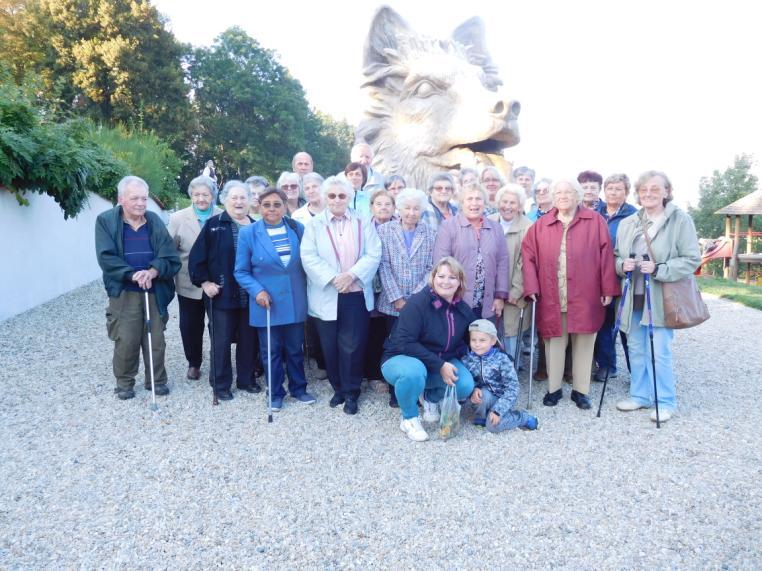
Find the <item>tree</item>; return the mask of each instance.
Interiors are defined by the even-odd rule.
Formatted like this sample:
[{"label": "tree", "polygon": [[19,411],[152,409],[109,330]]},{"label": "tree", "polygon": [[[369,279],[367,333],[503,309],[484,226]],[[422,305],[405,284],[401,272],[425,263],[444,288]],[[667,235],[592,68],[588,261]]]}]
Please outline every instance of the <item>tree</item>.
[{"label": "tree", "polygon": [[156,9],[147,0],[2,0],[0,15],[0,35],[4,37],[0,58],[19,84],[26,77],[34,75],[42,79],[50,96],[60,100],[63,110],[71,110],[107,124],[123,123],[154,131],[170,142],[176,150],[184,149],[194,129],[188,93],[181,64],[186,48],[164,29],[164,24]]},{"label": "tree", "polygon": [[[694,221],[699,237],[706,238],[715,238],[724,234],[724,217],[714,214],[717,210],[735,201],[757,189],[757,177],[750,172],[753,165],[753,159],[751,155],[743,154],[735,157],[734,164],[723,172],[715,169],[711,178],[703,177],[700,182],[699,201],[697,209],[689,206],[688,211]],[[760,216],[755,221],[755,226],[759,228]]]},{"label": "tree", "polygon": [[278,62],[274,53],[264,48],[240,28],[234,27],[222,33],[210,48],[197,48],[190,59],[188,71],[199,116],[200,134],[195,146],[195,167],[185,175],[196,175],[206,160],[213,158],[222,176],[245,178],[253,174],[263,175],[273,180],[282,171],[291,169],[291,160],[296,151],[307,150],[313,157],[316,167],[330,175],[345,167],[352,141],[352,129],[345,123],[335,122],[327,116],[311,111],[300,83]]}]

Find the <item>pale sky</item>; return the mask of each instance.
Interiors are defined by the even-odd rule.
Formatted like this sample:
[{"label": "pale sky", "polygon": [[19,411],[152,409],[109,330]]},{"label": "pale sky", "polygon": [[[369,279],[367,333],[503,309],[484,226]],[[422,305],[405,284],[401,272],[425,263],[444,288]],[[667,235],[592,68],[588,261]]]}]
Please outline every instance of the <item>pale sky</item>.
[{"label": "pale sky", "polygon": [[[541,177],[575,177],[580,170],[593,169],[604,175],[625,171],[633,181],[644,169],[664,170],[672,179],[677,204],[697,203],[699,178],[731,165],[736,154],[751,153],[756,158],[755,172],[759,177],[762,157],[762,85],[758,60],[762,53],[761,12],[756,3],[733,0],[689,3],[647,0],[628,2],[583,0],[515,2],[479,0],[455,3],[427,0],[408,1],[387,1],[417,31],[435,37],[446,37],[462,22],[478,14],[485,22],[487,44],[509,97],[521,101],[521,142],[505,152],[514,165],[530,165]],[[356,125],[361,115],[363,99],[360,89],[363,46],[373,14],[381,4],[373,1],[269,2],[153,0],[160,12],[169,18],[169,26],[181,41],[208,46],[219,33],[237,24],[265,47],[277,51],[281,62],[304,87],[311,106]]]}]

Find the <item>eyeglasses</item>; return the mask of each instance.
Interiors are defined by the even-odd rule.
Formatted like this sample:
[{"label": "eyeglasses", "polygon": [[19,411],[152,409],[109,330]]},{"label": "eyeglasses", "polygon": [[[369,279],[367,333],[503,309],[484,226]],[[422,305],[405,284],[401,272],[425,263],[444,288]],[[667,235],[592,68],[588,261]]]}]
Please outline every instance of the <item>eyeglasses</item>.
[{"label": "eyeglasses", "polygon": [[454,191],[452,186],[434,186],[433,189],[434,190],[441,192],[450,192]]},{"label": "eyeglasses", "polygon": [[299,188],[299,185],[297,184],[283,184],[282,186],[281,184],[281,189],[287,189],[294,190]]},{"label": "eyeglasses", "polygon": [[274,202],[276,203],[269,202],[265,202],[260,204],[261,208],[266,209],[278,209],[283,207],[284,206],[282,202]]},{"label": "eyeglasses", "polygon": [[494,178],[485,178],[481,181],[484,183],[497,182],[501,182],[500,179]]},{"label": "eyeglasses", "polygon": [[333,200],[338,198],[340,200],[344,200],[346,199],[348,195],[343,193],[337,194],[333,193],[329,193],[326,195],[329,200]]},{"label": "eyeglasses", "polygon": [[548,194],[549,190],[549,188],[540,188],[536,190],[535,194],[537,195],[541,195]]}]

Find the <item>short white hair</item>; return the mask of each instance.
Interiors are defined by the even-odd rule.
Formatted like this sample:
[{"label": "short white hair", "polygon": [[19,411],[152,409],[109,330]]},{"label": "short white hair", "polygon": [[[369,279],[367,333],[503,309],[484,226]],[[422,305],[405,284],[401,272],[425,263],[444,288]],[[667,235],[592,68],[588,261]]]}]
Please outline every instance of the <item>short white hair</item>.
[{"label": "short white hair", "polygon": [[395,200],[396,205],[398,210],[402,208],[404,204],[418,202],[422,212],[425,211],[428,205],[428,197],[424,191],[414,188],[407,187],[399,192]]},{"label": "short white hair", "polygon": [[495,195],[495,202],[497,205],[505,194],[513,194],[518,200],[521,210],[524,210],[526,199],[526,194],[523,187],[521,185],[514,183],[508,183],[500,188]]},{"label": "short white hair", "polygon": [[302,186],[302,180],[299,174],[294,172],[284,171],[280,175],[277,181],[276,186],[279,190],[288,180],[292,180],[298,185],[301,196]]},{"label": "short white hair", "polygon": [[224,204],[227,198],[230,191],[235,188],[242,188],[246,192],[248,200],[251,200],[252,196],[252,192],[251,187],[244,182],[239,180],[229,180],[224,185],[219,197],[220,203]]},{"label": "short white hair", "polygon": [[148,193],[150,192],[149,187],[145,180],[139,177],[131,175],[129,175],[122,178],[119,182],[117,186],[117,195],[120,200],[123,197],[124,193],[129,186],[138,185],[142,187]]},{"label": "short white hair", "polygon": [[350,152],[350,156],[351,162],[360,162],[352,157],[356,156],[355,155],[355,151],[361,148],[364,148],[369,150],[371,154],[371,157],[373,157],[374,153],[372,148],[367,142],[361,141],[354,144]]},{"label": "short white hair", "polygon": [[327,193],[333,188],[339,186],[347,195],[351,201],[354,197],[355,193],[354,190],[349,183],[345,180],[336,176],[330,176],[325,179],[321,186],[321,193],[323,200],[327,200]]},{"label": "short white hair", "polygon": [[549,194],[551,199],[555,204],[555,194],[558,187],[562,184],[567,184],[571,186],[575,191],[577,195],[578,202],[581,202],[583,200],[584,192],[580,184],[573,177],[568,179],[560,179],[554,180],[551,184],[549,188]]},{"label": "short white hair", "polygon": [[217,184],[209,177],[204,175],[201,175],[191,180],[188,187],[187,192],[190,198],[192,197],[192,193],[195,188],[203,186],[208,189],[212,197],[212,203],[215,203],[218,193]]}]

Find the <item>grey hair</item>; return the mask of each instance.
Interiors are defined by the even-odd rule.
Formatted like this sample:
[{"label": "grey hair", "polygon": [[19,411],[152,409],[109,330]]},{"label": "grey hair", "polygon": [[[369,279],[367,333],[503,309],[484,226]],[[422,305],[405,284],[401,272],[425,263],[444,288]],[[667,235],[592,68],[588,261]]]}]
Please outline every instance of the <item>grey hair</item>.
[{"label": "grey hair", "polygon": [[480,183],[476,182],[463,188],[460,194],[460,199],[462,203],[466,195],[472,192],[478,192],[484,200],[485,205],[487,205],[489,201],[487,192],[484,188]]},{"label": "grey hair", "polygon": [[149,187],[145,180],[139,177],[131,175],[129,175],[122,178],[119,182],[117,186],[117,197],[121,199],[128,186],[137,185],[141,186],[147,191],[145,192],[150,192]]},{"label": "grey hair", "polygon": [[245,183],[253,187],[260,187],[265,188],[270,185],[269,181],[266,177],[260,176],[254,175],[256,176],[251,176],[245,180]]},{"label": "grey hair", "polygon": [[478,181],[480,178],[479,173],[477,169],[469,167],[465,167],[461,169],[460,168],[460,172],[461,182],[464,176],[464,175],[469,174],[469,173],[475,175],[475,177]]},{"label": "grey hair", "polygon": [[506,184],[505,176],[504,178],[503,174],[494,166],[491,165],[484,167],[478,180],[482,181],[485,174],[489,172],[493,172],[497,177],[500,181],[501,185],[502,186]]},{"label": "grey hair", "polygon": [[428,192],[430,193],[437,182],[441,181],[445,181],[449,182],[452,187],[453,193],[456,187],[455,182],[451,174],[446,172],[440,172],[434,174],[431,178],[428,187]]},{"label": "grey hair", "polygon": [[639,206],[640,204],[640,200],[638,190],[650,179],[658,176],[663,180],[666,193],[666,197],[662,200],[664,205],[673,200],[673,190],[672,183],[664,172],[655,170],[650,170],[641,174],[634,185],[634,187],[636,194],[636,201]]},{"label": "grey hair", "polygon": [[324,177],[318,173],[314,172],[306,173],[302,178],[302,187],[309,182],[317,182],[320,186],[325,181]]},{"label": "grey hair", "polygon": [[212,202],[213,204],[216,200],[218,193],[217,185],[214,182],[210,177],[204,175],[200,175],[191,180],[188,186],[187,192],[190,198],[194,189],[201,186],[205,186],[210,192],[212,197]]},{"label": "grey hair", "polygon": [[323,200],[327,200],[326,196],[329,190],[337,186],[344,190],[351,201],[354,197],[355,193],[351,185],[345,180],[336,176],[330,176],[325,179],[321,186],[321,195]]},{"label": "grey hair", "polygon": [[513,170],[512,176],[515,181],[518,176],[525,175],[530,177],[532,181],[534,181],[536,172],[532,169],[526,166],[520,166]]},{"label": "grey hair", "polygon": [[230,191],[235,188],[241,188],[245,190],[247,194],[248,199],[251,200],[252,196],[252,191],[249,185],[242,181],[238,180],[229,180],[224,185],[219,198],[221,204],[224,204],[227,198]]},{"label": "grey hair", "polygon": [[301,178],[297,173],[288,171],[283,171],[280,175],[277,181],[276,186],[279,190],[287,180],[291,179],[295,180],[299,187],[300,197],[302,192],[302,182]]},{"label": "grey hair", "polygon": [[[374,154],[373,149],[370,144],[363,140],[357,140],[350,150],[350,159],[354,154],[355,150],[362,148],[366,148],[370,150],[372,157]],[[360,162],[358,161],[350,161],[353,162]]]},{"label": "grey hair", "polygon": [[415,202],[419,203],[422,212],[425,211],[428,205],[428,198],[425,192],[415,188],[407,187],[400,191],[396,198],[396,205],[398,210],[402,208],[406,203]]},{"label": "grey hair", "polygon": [[616,173],[609,176],[604,180],[603,189],[605,189],[607,185],[617,183],[623,183],[625,187],[625,194],[629,193],[631,186],[629,178],[626,174],[622,173]]},{"label": "grey hair", "polygon": [[498,190],[495,196],[495,202],[497,205],[505,194],[513,194],[517,198],[522,212],[524,211],[526,199],[526,194],[522,186],[516,183],[508,183]]},{"label": "grey hair", "polygon": [[394,174],[389,176],[385,179],[384,186],[388,191],[389,188],[393,183],[398,181],[402,183],[404,188],[408,185],[405,180],[402,176]]},{"label": "grey hair", "polygon": [[583,200],[584,192],[580,184],[574,179],[557,179],[552,182],[549,189],[549,194],[554,205],[555,201],[555,194],[557,190],[558,186],[565,183],[571,186],[576,193],[578,202],[580,202]]}]

